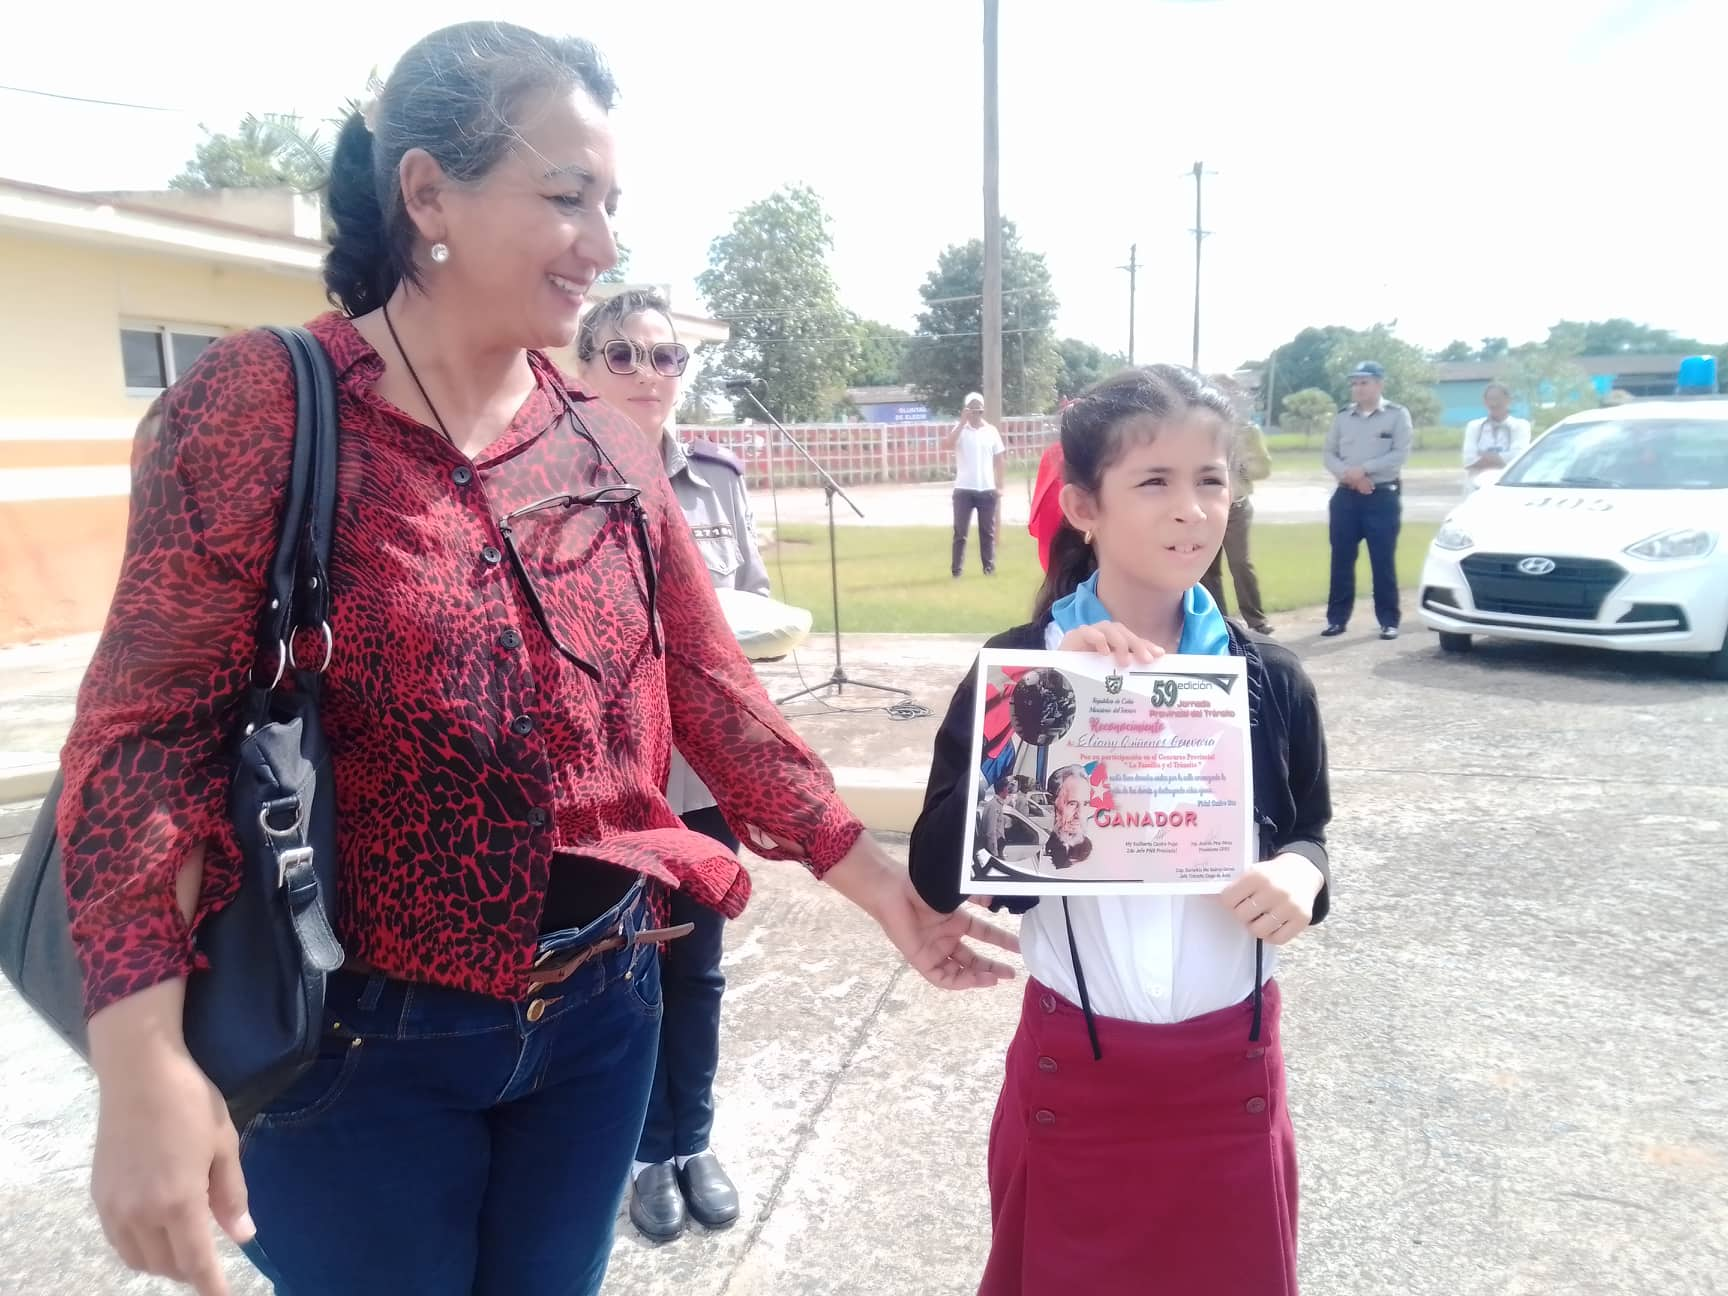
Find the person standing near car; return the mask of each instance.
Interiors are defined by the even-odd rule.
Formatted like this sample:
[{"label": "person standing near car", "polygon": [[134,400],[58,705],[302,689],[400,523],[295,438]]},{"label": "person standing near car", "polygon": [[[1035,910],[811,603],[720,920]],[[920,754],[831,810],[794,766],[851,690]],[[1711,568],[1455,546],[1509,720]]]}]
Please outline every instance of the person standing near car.
[{"label": "person standing near car", "polygon": [[953,490],[953,533],[951,571],[956,580],[962,575],[966,547],[973,511],[978,517],[982,569],[985,575],[994,575],[996,531],[1000,500],[1005,484],[1005,446],[998,430],[985,420],[983,396],[972,392],[965,397],[961,418],[947,436],[944,447],[956,456],[956,475]]},{"label": "person standing near car", "polygon": [[1400,612],[1395,559],[1401,520],[1401,473],[1409,454],[1413,427],[1407,408],[1383,398],[1385,370],[1378,362],[1362,361],[1349,376],[1352,404],[1335,416],[1324,445],[1324,464],[1339,483],[1329,504],[1331,566],[1326,638],[1344,634],[1356,599],[1355,570],[1361,543],[1366,540],[1371,564],[1375,610],[1382,641],[1399,637]]},{"label": "person standing near car", "polygon": [[1511,394],[1504,384],[1493,382],[1484,390],[1483,399],[1487,415],[1467,423],[1463,441],[1463,461],[1466,478],[1465,495],[1475,493],[1485,472],[1502,470],[1528,448],[1531,437],[1531,423],[1510,414]]}]

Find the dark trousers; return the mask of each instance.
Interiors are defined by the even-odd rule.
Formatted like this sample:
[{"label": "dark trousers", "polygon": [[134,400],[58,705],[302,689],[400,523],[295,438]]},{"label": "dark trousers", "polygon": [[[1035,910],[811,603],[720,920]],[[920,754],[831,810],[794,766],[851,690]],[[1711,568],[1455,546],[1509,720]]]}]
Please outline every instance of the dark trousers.
[{"label": "dark trousers", "polygon": [[1400,623],[1399,593],[1395,563],[1397,541],[1401,526],[1401,495],[1398,483],[1378,485],[1371,495],[1340,486],[1330,501],[1331,576],[1327,620],[1331,625],[1347,625],[1356,599],[1355,570],[1361,543],[1366,540],[1370,560],[1376,618],[1382,627],[1397,627]]},{"label": "dark trousers", "polygon": [[576,949],[622,930],[630,945],[595,957],[533,1000],[515,1001],[344,971],[329,978],[323,1040],[314,1065],[241,1134],[241,1159],[258,1233],[243,1249],[280,1296],[521,1296],[596,1296],[611,1252],[614,1226],[653,1073],[660,1018],[659,958],[655,946],[633,944],[635,933],[652,924],[640,884],[618,906],[581,928],[542,936],[540,949]]},{"label": "dark trousers", "polygon": [[962,572],[972,513],[976,510],[978,517],[982,566],[984,574],[993,574],[995,567],[996,528],[999,496],[993,491],[976,491],[956,489],[953,493],[953,511],[954,523],[951,570],[957,578]]},{"label": "dark trousers", "polygon": [[1222,549],[1214,558],[1201,582],[1213,598],[1221,613],[1229,616],[1229,603],[1224,592],[1221,568],[1226,559],[1244,623],[1256,629],[1266,624],[1258,579],[1250,558],[1250,537],[1253,515],[1252,500],[1245,499],[1232,504]]},{"label": "dark trousers", "polygon": [[[662,1016],[658,1059],[636,1160],[653,1164],[707,1150],[713,1122],[713,1084],[718,1065],[721,1006],[726,981],[720,968],[725,920],[718,912],[675,890],[670,898],[670,924],[695,923],[693,932],[668,944],[661,960]],[[739,842],[730,832],[718,808],[711,807],[682,815],[685,825],[735,850]]]}]

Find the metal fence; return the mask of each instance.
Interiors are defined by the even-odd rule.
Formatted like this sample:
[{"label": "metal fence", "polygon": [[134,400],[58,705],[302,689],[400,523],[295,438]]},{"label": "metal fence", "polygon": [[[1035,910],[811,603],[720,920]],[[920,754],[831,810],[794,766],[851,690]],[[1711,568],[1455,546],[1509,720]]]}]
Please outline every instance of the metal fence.
[{"label": "metal fence", "polygon": [[[809,449],[812,456],[842,485],[933,481],[951,477],[955,470],[955,455],[943,447],[953,423],[889,424],[787,424],[788,430]],[[681,426],[677,431],[684,442],[705,439],[731,451],[745,466],[747,483],[751,489],[765,489],[771,480],[779,487],[819,485],[820,480],[807,461],[768,424],[755,423],[723,426]],[[1035,465],[1057,435],[1058,422],[1055,416],[1005,418],[1000,426],[1010,465]]]}]

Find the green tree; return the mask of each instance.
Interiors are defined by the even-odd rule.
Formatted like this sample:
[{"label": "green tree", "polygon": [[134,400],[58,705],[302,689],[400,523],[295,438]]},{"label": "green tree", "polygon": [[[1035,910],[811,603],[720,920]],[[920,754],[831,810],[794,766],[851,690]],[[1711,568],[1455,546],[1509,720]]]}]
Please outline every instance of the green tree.
[{"label": "green tree", "polygon": [[712,343],[701,343],[694,349],[688,369],[694,371],[695,377],[685,382],[681,402],[675,414],[676,421],[681,424],[700,425],[714,421],[716,405],[723,393],[723,386],[719,375],[724,372],[719,362],[720,346]]},{"label": "green tree", "polygon": [[1549,330],[1548,349],[1584,355],[1697,353],[1710,351],[1712,345],[1665,330],[1641,324],[1624,318],[1613,318],[1607,320],[1582,322],[1562,320]]},{"label": "green tree", "polygon": [[1553,346],[1531,343],[1514,349],[1500,363],[1497,375],[1511,390],[1515,400],[1525,404],[1538,424],[1544,422],[1543,416],[1551,411],[1563,411],[1544,421],[1550,423],[1578,410],[1597,407],[1599,402],[1589,374],[1578,362],[1576,353]]},{"label": "green tree", "polygon": [[[944,249],[920,290],[925,302],[902,372],[906,380],[938,411],[958,410],[967,392],[982,389],[982,239]],[[1002,220],[1003,340],[1004,413],[1044,413],[1054,406],[1061,363],[1052,326],[1058,306],[1044,255],[1023,248],[1013,221]]]},{"label": "green tree", "polygon": [[214,133],[201,126],[205,137],[182,172],[169,181],[169,188],[180,190],[274,187],[287,186],[306,193],[322,188],[328,177],[333,140],[322,136],[318,129],[305,130],[297,114],[247,114],[234,134]]},{"label": "green tree", "polygon": [[721,366],[763,380],[763,403],[783,420],[810,420],[832,409],[853,367],[857,344],[850,313],[842,307],[826,258],[833,245],[827,215],[817,195],[808,187],[795,186],[782,189],[740,211],[731,229],[711,242],[708,268],[696,279],[712,313],[731,324],[731,339],[721,347]]},{"label": "green tree", "polygon": [[1306,327],[1290,341],[1277,348],[1268,362],[1268,368],[1277,368],[1270,383],[1262,393],[1267,411],[1282,409],[1283,396],[1310,388],[1328,388],[1330,384],[1326,366],[1332,350],[1339,338],[1350,335],[1351,331],[1341,326]]},{"label": "green tree", "polygon": [[1301,435],[1306,445],[1313,436],[1326,430],[1337,411],[1337,406],[1328,392],[1318,388],[1309,388],[1287,395],[1283,402],[1279,430]]},{"label": "green tree", "polygon": [[1482,344],[1475,358],[1484,362],[1490,362],[1500,359],[1508,354],[1510,350],[1509,338],[1490,336],[1481,339]]},{"label": "green tree", "polygon": [[1361,361],[1377,361],[1386,370],[1385,399],[1407,406],[1416,429],[1432,424],[1440,417],[1441,403],[1434,389],[1435,376],[1430,361],[1420,348],[1395,336],[1388,324],[1377,324],[1365,331],[1344,330],[1335,338],[1325,363],[1326,382],[1322,385],[1342,403],[1349,401],[1348,373]]},{"label": "green tree", "polygon": [[631,258],[630,250],[621,240],[616,243],[618,258],[617,263],[609,270],[599,276],[599,282],[608,283],[627,283]]},{"label": "green tree", "polygon": [[846,380],[846,386],[895,386],[902,382],[902,365],[911,334],[900,328],[852,315],[852,328],[857,344],[855,360]]},{"label": "green tree", "polygon": [[1056,390],[1059,399],[1066,400],[1077,396],[1098,382],[1127,367],[1126,357],[1118,353],[1110,353],[1093,344],[1075,338],[1064,338],[1057,344],[1061,364]]},{"label": "green tree", "polygon": [[1454,340],[1434,355],[1434,359],[1439,362],[1457,362],[1470,361],[1476,358],[1476,351],[1469,343],[1462,340]]}]

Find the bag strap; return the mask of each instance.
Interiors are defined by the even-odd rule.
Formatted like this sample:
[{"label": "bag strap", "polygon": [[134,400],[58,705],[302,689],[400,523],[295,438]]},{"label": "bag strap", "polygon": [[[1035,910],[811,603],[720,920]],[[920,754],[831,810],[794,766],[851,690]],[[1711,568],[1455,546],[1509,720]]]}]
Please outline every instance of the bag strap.
[{"label": "bag strap", "polygon": [[294,376],[296,421],[290,473],[285,489],[278,543],[268,570],[258,635],[259,660],[274,663],[270,683],[253,689],[260,706],[289,669],[312,670],[294,659],[294,638],[300,630],[321,630],[323,637],[322,660],[311,673],[322,673],[334,648],[328,620],[332,605],[328,577],[334,522],[337,467],[336,377],[328,356],[319,341],[305,329],[270,326],[265,330],[276,336],[288,352]]}]

